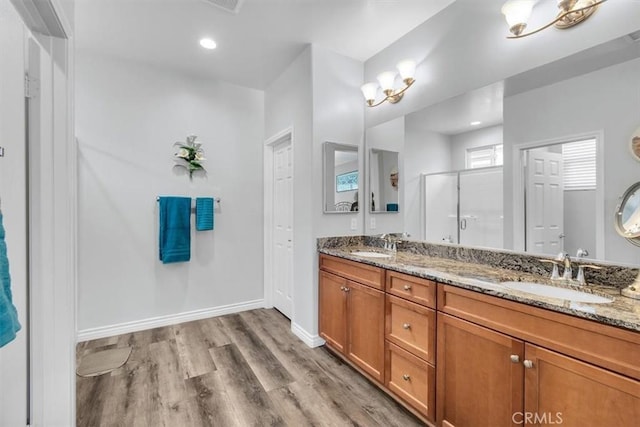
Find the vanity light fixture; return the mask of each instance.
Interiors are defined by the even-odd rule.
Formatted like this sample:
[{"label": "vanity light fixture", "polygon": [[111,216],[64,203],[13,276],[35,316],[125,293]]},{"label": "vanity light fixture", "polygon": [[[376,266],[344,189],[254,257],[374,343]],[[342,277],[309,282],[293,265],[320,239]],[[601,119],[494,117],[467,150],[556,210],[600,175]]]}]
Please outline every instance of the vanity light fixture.
[{"label": "vanity light fixture", "polygon": [[202,47],[206,49],[211,50],[215,49],[217,46],[216,42],[213,39],[209,38],[204,38],[199,41],[199,42]]},{"label": "vanity light fixture", "polygon": [[501,10],[504,15],[513,35],[506,37],[512,39],[525,37],[539,32],[549,27],[554,26],[559,29],[568,29],[582,22],[588,18],[597,10],[598,6],[608,0],[557,0],[557,5],[559,12],[555,19],[543,26],[535,30],[525,33],[523,32],[531,15],[534,6],[537,0],[508,0],[503,6]]},{"label": "vanity light fixture", "polygon": [[[387,71],[382,73],[377,76],[378,83],[372,82],[364,84],[361,88],[362,92],[369,107],[374,107],[380,105],[386,101],[395,104],[401,100],[405,92],[415,81],[416,62],[409,60],[404,60],[397,64],[398,72],[392,71]],[[396,91],[394,87],[395,80],[398,73],[399,73],[402,80],[405,86],[403,88]],[[381,88],[385,96],[382,100],[376,103],[375,100],[379,86]]]}]

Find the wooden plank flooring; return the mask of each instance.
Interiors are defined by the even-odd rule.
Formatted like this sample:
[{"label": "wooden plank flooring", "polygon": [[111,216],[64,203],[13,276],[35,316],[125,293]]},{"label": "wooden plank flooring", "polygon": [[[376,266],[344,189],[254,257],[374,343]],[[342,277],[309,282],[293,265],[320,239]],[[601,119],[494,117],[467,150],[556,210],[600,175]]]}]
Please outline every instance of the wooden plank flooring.
[{"label": "wooden plank flooring", "polygon": [[81,343],[77,347],[77,357],[103,349],[132,346],[132,354],[126,365],[106,375],[88,378],[77,377],[77,427],[115,426],[120,427],[177,427],[314,426],[421,426],[421,422],[353,369],[323,348],[310,349],[290,332],[290,321],[276,311],[262,309]]}]

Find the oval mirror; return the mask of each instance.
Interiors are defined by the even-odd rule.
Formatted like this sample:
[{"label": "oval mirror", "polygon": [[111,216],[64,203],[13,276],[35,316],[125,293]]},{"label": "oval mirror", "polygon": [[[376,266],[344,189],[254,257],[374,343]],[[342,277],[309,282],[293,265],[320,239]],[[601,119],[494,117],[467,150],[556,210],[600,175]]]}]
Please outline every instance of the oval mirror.
[{"label": "oval mirror", "polygon": [[615,225],[616,229],[620,235],[626,238],[635,245],[640,246],[640,182],[637,182],[627,189],[623,196],[621,201],[616,210],[615,217]]}]

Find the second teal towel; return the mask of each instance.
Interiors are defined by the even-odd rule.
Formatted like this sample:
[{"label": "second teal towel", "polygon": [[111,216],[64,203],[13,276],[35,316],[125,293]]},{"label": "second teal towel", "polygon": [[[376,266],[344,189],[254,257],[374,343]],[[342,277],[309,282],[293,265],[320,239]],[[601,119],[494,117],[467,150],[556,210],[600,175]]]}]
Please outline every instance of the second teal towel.
[{"label": "second teal towel", "polygon": [[186,262],[190,260],[190,239],[191,225],[190,221],[191,213],[191,198],[181,197],[160,197],[159,202],[159,253],[160,259],[163,263]]},{"label": "second teal towel", "polygon": [[206,198],[196,198],[196,230],[201,231],[210,230],[214,230],[214,199],[208,197]]},{"label": "second teal towel", "polygon": [[21,329],[21,325],[19,324],[17,312],[12,300],[11,283],[9,271],[9,266],[7,254],[7,249],[5,241],[5,231],[2,223],[3,219],[2,213],[0,211],[0,347],[2,347],[11,341],[16,337],[16,333]]}]

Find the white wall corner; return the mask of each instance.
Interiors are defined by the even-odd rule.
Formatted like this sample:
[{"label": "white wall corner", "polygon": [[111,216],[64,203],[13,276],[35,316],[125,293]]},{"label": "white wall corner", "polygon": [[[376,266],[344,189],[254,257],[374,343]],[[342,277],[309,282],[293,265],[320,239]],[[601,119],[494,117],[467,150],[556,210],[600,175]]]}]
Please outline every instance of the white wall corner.
[{"label": "white wall corner", "polygon": [[325,341],[318,335],[313,335],[308,332],[304,329],[298,324],[292,321],[291,324],[291,332],[295,335],[300,339],[309,347],[313,348],[321,346],[325,344]]},{"label": "white wall corner", "polygon": [[250,310],[263,308],[265,303],[263,299],[203,309],[163,316],[101,327],[87,329],[79,331],[77,335],[77,341],[80,342],[146,330],[161,327],[169,326],[181,323],[186,322],[242,312]]}]

